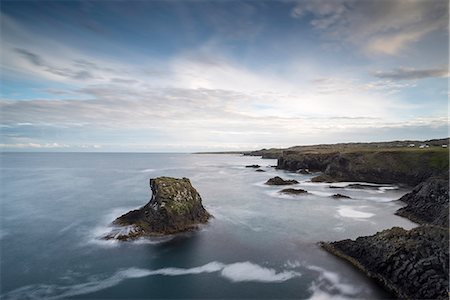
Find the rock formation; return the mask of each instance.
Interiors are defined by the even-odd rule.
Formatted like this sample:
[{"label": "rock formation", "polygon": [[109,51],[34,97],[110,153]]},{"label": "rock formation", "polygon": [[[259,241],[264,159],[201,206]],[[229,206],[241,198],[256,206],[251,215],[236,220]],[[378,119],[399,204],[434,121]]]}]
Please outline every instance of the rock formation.
[{"label": "rock formation", "polygon": [[430,224],[448,227],[449,225],[449,179],[433,177],[418,185],[409,193],[398,199],[408,204],[396,212],[397,215],[405,217],[419,224]]},{"label": "rock formation", "polygon": [[337,193],[339,194],[335,194],[330,197],[338,199],[341,198],[345,198],[349,199],[352,198],[346,195],[341,194]]},{"label": "rock formation", "polygon": [[378,233],[372,236],[360,237],[355,240],[345,240],[329,243],[321,243],[322,247],[333,254],[346,260],[352,264],[396,294],[398,298],[417,299],[448,299],[449,255],[448,236],[449,230],[441,227],[426,225],[408,231],[402,228],[396,227]]},{"label": "rock formation", "polygon": [[306,190],[300,189],[286,188],[288,189],[284,189],[280,191],[280,193],[287,194],[296,195],[309,193]]},{"label": "rock formation", "polygon": [[249,168],[260,168],[260,165],[254,164],[252,165],[247,165],[244,167]]},{"label": "rock formation", "polygon": [[159,177],[150,180],[150,185],[152,192],[152,196],[150,201],[146,205],[139,209],[131,211],[117,218],[112,224],[128,228],[127,230],[116,230],[105,236],[105,240],[115,238],[121,240],[135,239],[144,236],[164,235],[177,233],[190,230],[195,228],[202,223],[206,223],[211,216],[205,209],[202,204],[202,200],[199,194],[191,184],[189,178],[184,178],[180,179],[168,177]]},{"label": "rock formation", "polygon": [[449,160],[447,151],[441,149],[420,151],[401,150],[371,150],[348,152],[305,153],[294,151],[284,151],[281,157],[279,157],[277,168],[294,171],[305,169],[324,172],[311,180],[315,182],[362,181],[376,183],[402,183],[414,186],[433,176],[441,176],[448,173]]},{"label": "rock formation", "polygon": [[264,184],[271,185],[290,185],[300,183],[296,180],[285,180],[278,176],[271,178]]}]

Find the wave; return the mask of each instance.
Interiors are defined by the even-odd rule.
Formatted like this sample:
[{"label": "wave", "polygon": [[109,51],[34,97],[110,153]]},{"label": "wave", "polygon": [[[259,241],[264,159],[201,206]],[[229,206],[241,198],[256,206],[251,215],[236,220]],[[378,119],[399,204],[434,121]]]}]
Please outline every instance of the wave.
[{"label": "wave", "polygon": [[228,264],[214,261],[201,266],[190,268],[177,268],[171,267],[154,270],[135,268],[131,268],[120,270],[111,276],[101,279],[97,276],[91,278],[98,278],[85,283],[64,286],[56,285],[33,285],[25,286],[9,292],[2,295],[1,298],[13,300],[18,299],[58,299],[92,293],[115,286],[125,280],[150,276],[174,276],[193,275],[205,273],[219,273],[220,276],[232,282],[266,282],[277,283],[286,281],[295,277],[301,276],[300,273],[290,270],[277,273],[275,269],[267,268],[247,261]]},{"label": "wave", "polygon": [[341,277],[337,273],[329,271],[323,268],[316,266],[307,266],[307,269],[320,273],[318,277],[312,284],[309,289],[312,293],[310,300],[335,299],[348,299],[349,296],[354,296],[361,292],[360,288],[358,288],[350,284],[342,282]]},{"label": "wave", "polygon": [[376,214],[365,212],[359,211],[347,206],[340,206],[338,209],[338,214],[343,217],[361,219],[370,218],[374,216]]}]

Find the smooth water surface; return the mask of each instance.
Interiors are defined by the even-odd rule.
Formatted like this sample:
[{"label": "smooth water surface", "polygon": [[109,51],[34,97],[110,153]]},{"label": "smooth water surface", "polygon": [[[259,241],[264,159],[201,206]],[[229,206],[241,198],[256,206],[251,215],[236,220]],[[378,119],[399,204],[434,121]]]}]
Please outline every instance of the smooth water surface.
[{"label": "smooth water surface", "polygon": [[[391,296],[346,263],[320,249],[316,243],[320,241],[331,241],[367,235],[395,226],[411,229],[415,224],[393,214],[403,204],[394,201],[409,190],[393,185],[376,186],[369,189],[345,189],[346,183],[339,183],[342,188],[334,189],[327,184],[309,182],[312,175],[304,175],[277,170],[271,167],[277,161],[237,155],[99,153],[2,153],[1,160],[1,296],[5,299],[46,299],[69,298],[107,299],[156,298],[309,298],[315,299],[340,298],[385,298]],[[158,176],[188,177],[202,196],[204,205],[215,218],[197,231],[157,240],[140,240],[132,242],[103,241],[98,238],[108,232],[110,222],[123,213],[146,204],[150,198],[149,179]],[[300,181],[295,187],[307,190],[307,195],[288,196],[278,193],[284,187],[268,186],[263,183],[275,175]],[[244,165],[259,164],[267,172],[258,172]],[[336,193],[348,195],[352,199],[336,199],[329,197]]]}]

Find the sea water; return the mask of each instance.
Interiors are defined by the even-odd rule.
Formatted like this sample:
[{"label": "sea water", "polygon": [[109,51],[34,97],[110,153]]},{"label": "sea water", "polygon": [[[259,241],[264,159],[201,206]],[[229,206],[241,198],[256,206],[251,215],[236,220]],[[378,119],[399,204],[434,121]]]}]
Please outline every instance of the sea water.
[{"label": "sea water", "polygon": [[[314,175],[304,175],[275,169],[276,160],[237,155],[111,153],[2,153],[1,158],[1,254],[0,294],[2,299],[56,299],[63,298],[96,299],[167,298],[295,298],[306,299],[389,298],[388,294],[347,263],[323,251],[318,245],[318,241],[332,241],[373,234],[378,231],[396,226],[412,228],[415,224],[393,213],[404,204],[396,200],[409,190],[405,187],[394,185],[381,185],[366,189],[345,188],[349,183],[339,183],[340,188],[330,188],[330,184],[309,182]],[[158,239],[142,239],[132,242],[105,241],[99,238],[110,230],[110,223],[121,214],[146,204],[151,196],[148,179],[160,176],[188,177],[202,197],[204,206],[214,217],[208,225],[202,226],[196,231]],[[305,189],[310,193],[292,196],[278,193],[284,187],[264,185],[265,181],[274,176],[296,180],[301,183],[290,187]],[[244,165],[259,164],[265,172],[258,172]],[[348,195],[351,199],[335,199],[330,196],[336,193]]]}]

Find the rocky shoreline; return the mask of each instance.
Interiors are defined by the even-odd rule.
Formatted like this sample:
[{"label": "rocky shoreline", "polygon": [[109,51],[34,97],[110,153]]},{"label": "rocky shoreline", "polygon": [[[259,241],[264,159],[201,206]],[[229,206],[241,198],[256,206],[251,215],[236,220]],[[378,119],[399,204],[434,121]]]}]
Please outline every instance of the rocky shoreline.
[{"label": "rocky shoreline", "polygon": [[322,247],[329,252],[347,261],[362,271],[369,277],[374,279],[400,298],[413,299],[448,299],[448,274],[449,270],[448,241],[448,229],[440,227],[426,225],[409,230],[397,227],[383,231],[371,236],[357,238],[355,241],[345,240],[328,243],[321,243]]},{"label": "rocky shoreline", "polygon": [[[379,232],[371,236],[360,237],[355,240],[347,240],[319,243],[323,249],[345,260],[375,280],[398,297],[412,299],[448,299],[449,290],[449,150],[440,146],[449,144],[447,139],[429,141],[433,147],[429,149],[409,149],[409,141],[365,144],[346,144],[291,147],[287,149],[265,149],[247,154],[273,158],[277,157],[277,168],[295,172],[306,170],[322,173],[312,179],[313,182],[359,182],[403,184],[415,187],[412,191],[399,199],[407,205],[395,213],[422,225],[410,230],[396,227]],[[353,188],[371,188],[355,184]],[[345,195],[335,194],[334,198],[346,197]]]}]

